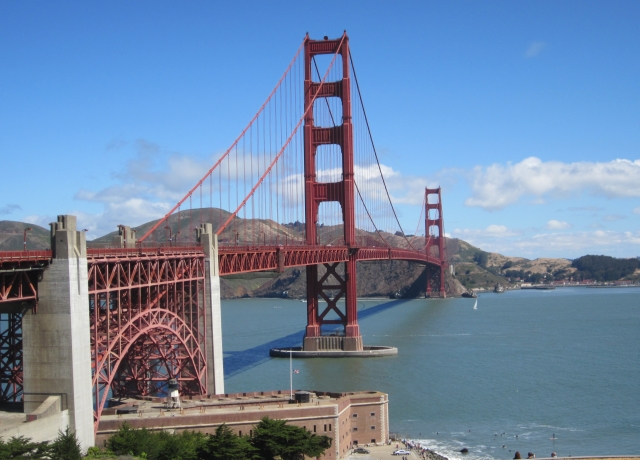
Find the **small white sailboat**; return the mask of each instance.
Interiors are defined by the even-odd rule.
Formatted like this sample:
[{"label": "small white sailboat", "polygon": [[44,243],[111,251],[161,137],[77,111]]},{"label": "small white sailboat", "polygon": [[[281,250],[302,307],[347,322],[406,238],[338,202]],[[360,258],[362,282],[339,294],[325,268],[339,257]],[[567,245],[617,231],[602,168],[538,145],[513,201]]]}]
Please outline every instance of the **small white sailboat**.
[{"label": "small white sailboat", "polygon": [[477,306],[478,302],[476,298],[475,303],[473,309],[476,310],[477,310]]}]

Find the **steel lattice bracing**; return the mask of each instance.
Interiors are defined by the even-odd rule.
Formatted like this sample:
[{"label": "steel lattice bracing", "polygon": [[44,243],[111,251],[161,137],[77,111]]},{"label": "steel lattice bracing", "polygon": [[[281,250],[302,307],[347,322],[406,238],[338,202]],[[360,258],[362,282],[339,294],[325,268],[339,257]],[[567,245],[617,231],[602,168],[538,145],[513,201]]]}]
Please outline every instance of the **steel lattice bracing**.
[{"label": "steel lattice bracing", "polygon": [[90,250],[88,260],[93,378],[96,418],[98,420],[109,396],[122,397],[133,395],[148,395],[162,390],[169,378],[179,379],[182,394],[206,394],[206,354],[204,296],[204,253],[189,250],[155,254],[135,253],[129,250],[120,250],[111,255],[96,253],[93,258]]},{"label": "steel lattice bracing", "polygon": [[22,313],[0,313],[0,402],[17,402],[21,400],[23,389],[22,356]]},{"label": "steel lattice bracing", "polygon": [[22,400],[23,387],[22,344],[22,317],[27,312],[35,312],[37,308],[37,292],[38,280],[51,258],[51,251],[43,250],[36,251],[0,251],[0,402],[18,402]]}]

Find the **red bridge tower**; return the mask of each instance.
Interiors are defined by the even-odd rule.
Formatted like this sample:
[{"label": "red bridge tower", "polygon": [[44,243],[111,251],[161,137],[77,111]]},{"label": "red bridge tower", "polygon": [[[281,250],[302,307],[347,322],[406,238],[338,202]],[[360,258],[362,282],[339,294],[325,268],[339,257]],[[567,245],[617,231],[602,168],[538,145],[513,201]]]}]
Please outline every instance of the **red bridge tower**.
[{"label": "red bridge tower", "polygon": [[434,189],[425,188],[425,226],[426,252],[428,257],[435,257],[439,259],[441,263],[439,267],[434,271],[430,271],[430,264],[426,265],[427,282],[426,283],[426,297],[440,296],[446,298],[445,282],[446,260],[446,250],[442,209],[441,194],[441,187]]},{"label": "red bridge tower", "polygon": [[[308,35],[305,40],[305,77],[304,92],[305,110],[304,141],[305,197],[306,241],[307,245],[317,245],[317,231],[318,209],[321,202],[340,202],[343,216],[345,245],[350,248],[348,260],[345,264],[344,276],[337,272],[338,263],[324,264],[326,272],[318,279],[318,265],[307,266],[307,324],[303,350],[340,349],[347,351],[363,350],[362,339],[357,321],[356,282],[356,248],[353,134],[351,112],[349,65],[349,41],[346,33],[338,40],[310,40]],[[316,180],[316,156],[318,145],[335,144],[340,146],[342,154],[342,181],[322,184]],[[342,100],[342,125],[326,128],[314,126],[313,100],[315,96],[319,98],[336,97]],[[342,79],[334,82],[315,83],[312,78],[312,60],[315,55],[340,53],[342,60]],[[326,324],[339,324],[344,326],[344,336],[322,337],[321,326]],[[319,311],[319,296],[327,302],[327,306],[323,311]],[[345,312],[341,311],[337,304],[344,296]],[[339,319],[324,319],[331,312],[336,313]]]}]

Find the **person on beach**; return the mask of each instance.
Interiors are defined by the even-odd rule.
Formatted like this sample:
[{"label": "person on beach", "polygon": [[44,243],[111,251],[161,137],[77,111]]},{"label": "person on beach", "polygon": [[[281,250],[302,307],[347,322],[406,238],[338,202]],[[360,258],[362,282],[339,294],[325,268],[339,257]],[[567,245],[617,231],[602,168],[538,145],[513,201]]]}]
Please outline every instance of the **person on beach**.
[{"label": "person on beach", "polygon": [[520,452],[518,451],[516,451],[514,456],[514,460],[516,459],[520,459],[522,458]]},{"label": "person on beach", "polygon": [[536,458],[535,454],[531,452],[530,453],[529,451],[528,456],[527,458],[529,459]]},{"label": "person on beach", "polygon": [[552,452],[551,455],[552,458],[558,457],[557,456],[556,452]]}]

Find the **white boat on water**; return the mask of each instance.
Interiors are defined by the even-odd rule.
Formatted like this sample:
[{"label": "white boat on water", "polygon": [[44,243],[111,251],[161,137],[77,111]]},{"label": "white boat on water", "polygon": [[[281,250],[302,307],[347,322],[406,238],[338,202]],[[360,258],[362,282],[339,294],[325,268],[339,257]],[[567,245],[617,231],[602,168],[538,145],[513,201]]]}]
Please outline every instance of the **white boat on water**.
[{"label": "white boat on water", "polygon": [[476,297],[475,303],[473,309],[476,310],[477,310],[477,306],[478,302]]}]

